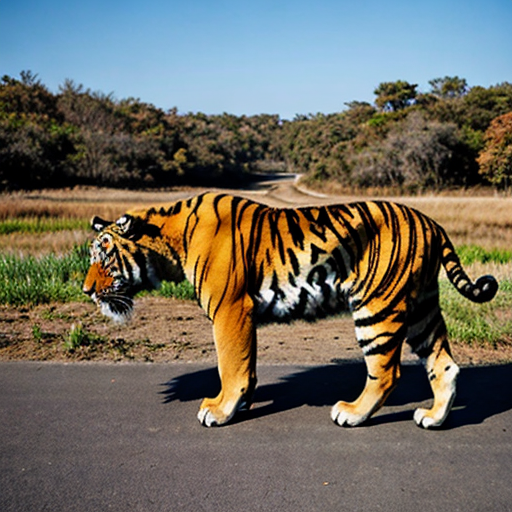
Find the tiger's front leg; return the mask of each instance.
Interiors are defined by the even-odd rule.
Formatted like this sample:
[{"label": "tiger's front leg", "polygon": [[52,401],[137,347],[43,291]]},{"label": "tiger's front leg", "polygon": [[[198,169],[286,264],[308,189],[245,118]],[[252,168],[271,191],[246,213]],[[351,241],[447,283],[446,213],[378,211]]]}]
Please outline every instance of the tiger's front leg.
[{"label": "tiger's front leg", "polygon": [[252,306],[248,307],[243,300],[236,304],[224,307],[215,315],[213,322],[214,336],[218,360],[218,369],[221,382],[221,392],[214,398],[204,398],[198,413],[198,420],[206,427],[223,425],[230,421],[237,411],[248,409],[252,402],[252,397],[256,384],[256,332],[252,316]]}]

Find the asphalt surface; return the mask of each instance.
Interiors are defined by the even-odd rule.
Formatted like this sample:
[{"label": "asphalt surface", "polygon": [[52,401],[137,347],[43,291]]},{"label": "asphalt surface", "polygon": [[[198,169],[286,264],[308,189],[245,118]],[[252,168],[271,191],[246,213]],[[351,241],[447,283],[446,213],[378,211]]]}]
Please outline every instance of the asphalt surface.
[{"label": "asphalt surface", "polygon": [[363,427],[346,429],[335,426],[329,418],[330,406],[338,399],[352,399],[361,390],[365,371],[361,362],[320,367],[260,366],[255,407],[228,426],[206,430],[195,418],[201,397],[214,394],[219,384],[215,369],[193,364],[93,364],[1,363],[0,368],[0,508],[1,512],[56,511],[145,511],[357,511],[512,511],[512,365],[468,368],[462,370],[455,407],[443,431],[425,431],[415,426],[412,416],[415,406],[429,402],[430,393],[422,367],[406,365],[401,383],[379,414]]}]

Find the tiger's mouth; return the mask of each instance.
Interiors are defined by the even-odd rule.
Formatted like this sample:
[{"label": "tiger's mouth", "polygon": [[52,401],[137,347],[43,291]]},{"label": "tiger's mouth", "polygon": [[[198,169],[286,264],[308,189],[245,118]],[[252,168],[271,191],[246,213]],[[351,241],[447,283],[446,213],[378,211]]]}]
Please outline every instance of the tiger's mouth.
[{"label": "tiger's mouth", "polygon": [[129,321],[133,315],[134,303],[133,298],[127,295],[118,293],[101,294],[99,297],[95,292],[91,297],[91,298],[100,309],[101,313],[118,323],[125,323]]}]

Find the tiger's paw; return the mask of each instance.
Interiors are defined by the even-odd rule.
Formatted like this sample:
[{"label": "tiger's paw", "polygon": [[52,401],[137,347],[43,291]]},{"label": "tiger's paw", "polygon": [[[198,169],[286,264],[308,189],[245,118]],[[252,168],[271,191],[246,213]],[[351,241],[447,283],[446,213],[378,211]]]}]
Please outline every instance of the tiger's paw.
[{"label": "tiger's paw", "polygon": [[440,418],[436,418],[431,415],[431,411],[427,409],[417,408],[414,414],[414,420],[416,424],[420,427],[427,429],[438,428],[444,423],[445,417]]},{"label": "tiger's paw", "polygon": [[207,408],[201,408],[198,413],[197,417],[199,421],[203,426],[210,427],[219,426],[226,422],[221,420],[220,420]]},{"label": "tiger's paw", "polygon": [[353,406],[347,402],[339,401],[332,407],[331,412],[331,418],[337,425],[345,427],[349,427],[356,426],[364,422],[367,418],[367,416],[354,413],[353,410]]},{"label": "tiger's paw", "polygon": [[237,403],[231,404],[229,403],[222,406],[217,403],[216,399],[205,398],[200,407],[197,417],[200,423],[204,426],[209,427],[220,426],[229,422],[232,418],[237,410]]},{"label": "tiger's paw", "polygon": [[210,406],[203,407],[202,405],[197,415],[198,420],[203,426],[208,427],[212,427],[221,426],[228,423],[233,416],[234,412],[228,415],[223,414],[218,407],[216,411]]}]

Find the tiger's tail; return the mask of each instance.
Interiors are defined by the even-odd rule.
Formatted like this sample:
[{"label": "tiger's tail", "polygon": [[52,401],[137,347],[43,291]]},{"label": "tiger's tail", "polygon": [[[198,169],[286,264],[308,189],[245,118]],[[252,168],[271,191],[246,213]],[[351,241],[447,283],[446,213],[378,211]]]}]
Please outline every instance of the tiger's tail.
[{"label": "tiger's tail", "polygon": [[498,291],[498,283],[493,275],[486,275],[479,277],[474,283],[468,276],[464,270],[452,244],[443,229],[442,231],[443,238],[442,247],[442,263],[446,271],[448,278],[461,295],[473,302],[482,303],[492,300]]}]

